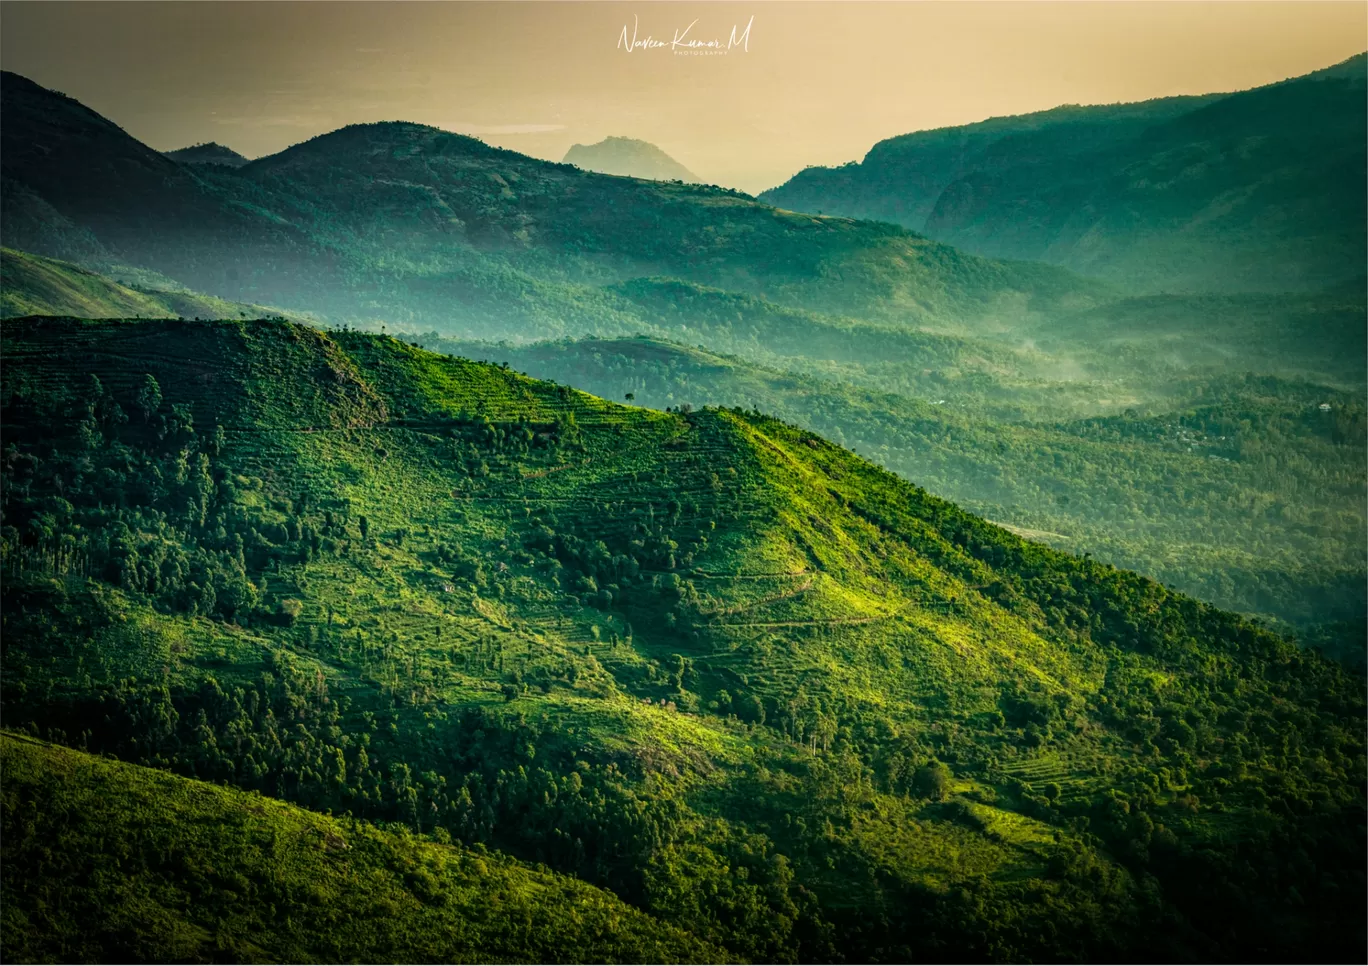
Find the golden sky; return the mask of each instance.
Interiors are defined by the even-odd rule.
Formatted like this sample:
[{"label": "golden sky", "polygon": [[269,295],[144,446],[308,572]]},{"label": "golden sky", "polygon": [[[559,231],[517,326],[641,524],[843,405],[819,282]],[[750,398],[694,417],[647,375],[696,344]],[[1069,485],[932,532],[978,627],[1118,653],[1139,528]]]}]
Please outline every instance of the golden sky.
[{"label": "golden sky", "polygon": [[[0,65],[77,98],[155,148],[166,150],[212,139],[255,158],[352,122],[403,119],[479,135],[491,143],[558,161],[571,144],[620,135],[650,140],[706,180],[758,192],[808,165],[860,159],[874,142],[896,134],[1074,103],[1104,103],[1248,88],[1328,66],[1368,48],[1368,5],[1361,2],[1175,2],[329,3],[66,3],[0,2]],[[685,39],[726,43],[751,23],[748,46],[718,54],[666,47],[621,49],[622,31],[667,42],[694,22]]]}]

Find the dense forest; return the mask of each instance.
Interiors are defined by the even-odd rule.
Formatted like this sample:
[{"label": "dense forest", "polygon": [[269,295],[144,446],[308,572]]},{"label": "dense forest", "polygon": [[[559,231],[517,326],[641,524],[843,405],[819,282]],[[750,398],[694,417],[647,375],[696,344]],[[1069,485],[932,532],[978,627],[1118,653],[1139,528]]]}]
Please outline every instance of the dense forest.
[{"label": "dense forest", "polygon": [[[956,959],[1353,959],[1364,951],[1364,707],[1360,680],[1264,629],[1123,570],[1022,540],[801,429],[747,409],[643,410],[370,334],[320,331],[284,322],[99,322],[45,318],[3,324],[3,699],[6,725],[38,738],[272,796],[346,823],[389,823],[376,849],[487,848],[606,890],[665,925],[617,938],[625,958],[709,958],[707,943],[728,959],[905,961],[931,950]],[[163,868],[171,821],[120,847],[87,824],[69,826],[95,863],[137,861],[190,897],[167,929],[201,921],[221,887],[250,898],[241,917],[218,926],[228,950],[252,941],[255,891],[200,883],[225,840],[206,838],[194,869]],[[6,912],[5,951],[75,948],[108,958],[128,937],[73,934],[63,923],[96,900],[91,877],[56,866],[43,916]],[[5,853],[40,862],[41,845],[7,800]],[[467,949],[517,948],[498,926]],[[84,786],[48,787],[45,800],[78,802]],[[374,888],[443,891],[422,878]],[[329,885],[298,913],[312,925]],[[530,913],[561,929],[554,908]]]}]

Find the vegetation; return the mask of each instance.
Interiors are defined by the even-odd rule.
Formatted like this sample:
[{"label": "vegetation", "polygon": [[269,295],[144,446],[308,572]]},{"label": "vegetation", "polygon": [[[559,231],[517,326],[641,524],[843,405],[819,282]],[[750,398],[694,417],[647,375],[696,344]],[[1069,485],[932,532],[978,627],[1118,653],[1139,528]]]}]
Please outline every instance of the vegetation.
[{"label": "vegetation", "polygon": [[[355,821],[402,823],[416,834],[499,851],[610,891],[662,923],[661,932],[609,932],[624,958],[680,955],[764,960],[1057,959],[1354,959],[1364,955],[1364,703],[1360,681],[1261,628],[1125,571],[1024,541],[802,430],[745,409],[639,409],[369,334],[312,330],[284,322],[97,322],[47,317],[3,323],[3,697],[7,725],[61,743],[342,815],[337,832],[350,844]],[[464,948],[483,952],[527,936],[495,919]],[[254,941],[246,920],[216,926],[230,950]],[[77,877],[73,903],[95,902],[100,879]],[[530,910],[558,929],[572,924],[534,900]],[[377,850],[437,849],[388,837]],[[342,946],[335,958],[364,958],[368,947]],[[222,845],[204,839],[203,869]]]},{"label": "vegetation", "polygon": [[1274,616],[1355,664],[1364,663],[1363,640],[1351,626],[1326,641],[1323,625],[1354,620],[1365,612],[1363,403],[1361,396],[1271,379],[1188,381],[1191,406],[1158,416],[1128,411],[1122,416],[1044,424],[1013,424],[976,415],[961,399],[931,403],[750,365],[742,360],[651,339],[569,341],[522,346],[454,342],[433,334],[423,340],[429,347],[473,358],[485,358],[599,394],[662,409],[688,404],[753,407],[806,426],[948,499],[1026,536],[1144,573],[1229,609]]},{"label": "vegetation", "polygon": [[[73,100],[4,74],[0,280],[0,336],[0,698],[4,713],[3,948],[7,959],[1010,961],[1360,961],[1365,955],[1365,703],[1362,677],[1316,652],[1362,661],[1364,594],[1363,148],[1361,58],[1323,74],[1243,94],[1052,112],[897,140],[839,176],[848,202],[875,173],[884,222],[786,211],[721,188],[593,174],[413,123],[355,125],[238,167],[162,156]],[[965,253],[897,226],[917,210],[928,232],[1083,266],[1109,280]],[[309,310],[312,328],[250,302]],[[1271,620],[1229,614],[1182,591]]]}]

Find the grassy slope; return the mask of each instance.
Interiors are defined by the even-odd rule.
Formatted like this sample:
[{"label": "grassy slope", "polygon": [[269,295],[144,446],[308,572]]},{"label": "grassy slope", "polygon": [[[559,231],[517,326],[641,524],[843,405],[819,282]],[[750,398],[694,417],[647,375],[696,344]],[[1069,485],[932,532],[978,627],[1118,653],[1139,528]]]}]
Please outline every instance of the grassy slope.
[{"label": "grassy slope", "polygon": [[232,302],[198,293],[131,288],[73,264],[7,248],[0,250],[0,318],[30,315],[72,315],[91,318],[163,318],[168,316],[218,318],[261,316],[263,307]]},{"label": "grassy slope", "polygon": [[[1212,953],[1294,942],[1353,949],[1355,880],[1335,863],[1354,851],[1362,710],[1357,685],[1330,666],[1253,627],[1132,575],[1023,542],[791,426],[734,411],[667,414],[621,406],[492,367],[439,358],[389,339],[263,323],[184,325],[37,320],[5,324],[6,439],[19,441],[7,469],[6,715],[134,758],[258,788],[320,808],[443,828],[602,883],[648,911],[750,958],[904,957],[946,942],[967,955],[999,958]],[[80,425],[75,361],[103,381],[91,431],[106,438],[91,453],[31,462],[33,426]],[[209,484],[177,483],[175,449],[206,454]],[[165,400],[144,424],[134,395],[145,371],[156,374]],[[949,785],[931,794],[921,773],[935,757],[952,765]],[[1219,863],[1244,861],[1245,842],[1274,865],[1249,876]],[[1297,848],[1314,856],[1322,877],[1303,875],[1290,857]],[[300,734],[271,724],[292,707],[306,725]],[[347,767],[341,787],[323,779],[334,756]],[[115,400],[132,418],[124,428],[105,420]],[[172,404],[189,404],[197,431],[189,434]],[[1293,882],[1307,907],[1286,905]]]},{"label": "grassy slope", "polygon": [[724,953],[649,918],[599,889],[489,853],[433,843],[400,827],[384,831],[366,824],[313,813],[264,797],[97,757],[12,734],[0,734],[0,766],[3,770],[3,925],[0,948],[8,962],[307,962],[350,961],[533,962],[580,961],[627,962],[717,961]]}]

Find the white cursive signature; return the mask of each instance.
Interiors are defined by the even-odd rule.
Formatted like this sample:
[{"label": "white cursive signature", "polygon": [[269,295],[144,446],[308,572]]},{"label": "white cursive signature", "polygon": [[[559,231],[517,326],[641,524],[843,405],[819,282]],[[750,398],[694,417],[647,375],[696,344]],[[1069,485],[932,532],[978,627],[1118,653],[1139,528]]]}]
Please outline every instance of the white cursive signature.
[{"label": "white cursive signature", "polygon": [[667,49],[672,51],[709,50],[724,52],[737,48],[748,53],[750,34],[754,18],[750,18],[744,29],[739,31],[734,24],[729,37],[725,42],[716,38],[708,40],[695,39],[688,36],[699,20],[695,20],[682,30],[676,29],[671,40],[659,40],[648,34],[645,38],[639,36],[639,19],[635,14],[630,38],[625,23],[622,29],[617,47],[628,53],[645,50]]}]

